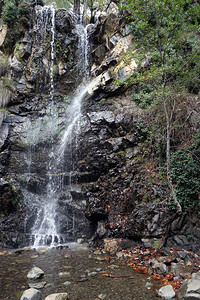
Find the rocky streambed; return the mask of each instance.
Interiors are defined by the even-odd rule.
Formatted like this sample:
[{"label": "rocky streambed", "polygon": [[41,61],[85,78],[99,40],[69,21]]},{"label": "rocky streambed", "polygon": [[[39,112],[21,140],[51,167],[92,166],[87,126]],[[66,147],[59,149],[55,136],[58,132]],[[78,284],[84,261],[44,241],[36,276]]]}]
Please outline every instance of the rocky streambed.
[{"label": "rocky streambed", "polygon": [[[112,258],[98,250],[93,250],[83,246],[73,248],[51,249],[42,249],[37,251],[28,249],[24,251],[8,252],[1,252],[0,261],[1,268],[0,295],[0,300],[15,300],[20,299],[24,291],[30,287],[38,289],[41,293],[41,299],[45,299],[49,295],[55,293],[67,293],[70,299],[85,299],[89,300],[100,299],[160,299],[156,295],[155,291],[148,290],[145,286],[148,281],[148,275],[140,274],[134,271],[125,264],[120,259]],[[44,271],[44,275],[38,280],[28,279],[27,275],[33,267],[38,267]],[[109,276],[104,274],[110,274]]]},{"label": "rocky streambed", "polygon": [[[0,300],[32,300],[51,299],[55,300],[60,299],[88,300],[109,299],[113,300],[130,299],[199,299],[200,279],[200,262],[198,254],[193,253],[182,249],[166,248],[160,251],[139,245],[127,247],[127,241],[124,245],[124,240],[109,239],[105,239],[103,249],[90,248],[84,244],[71,244],[59,248],[43,249],[21,249],[9,251],[5,250],[0,252],[1,275],[0,276]],[[60,294],[60,298],[56,298],[55,294]]]}]

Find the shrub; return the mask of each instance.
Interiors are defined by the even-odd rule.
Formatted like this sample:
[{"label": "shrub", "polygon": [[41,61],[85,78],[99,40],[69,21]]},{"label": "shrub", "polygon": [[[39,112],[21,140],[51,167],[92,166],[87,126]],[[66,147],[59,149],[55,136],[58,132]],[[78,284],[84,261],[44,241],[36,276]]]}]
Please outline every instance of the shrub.
[{"label": "shrub", "polygon": [[133,99],[139,107],[144,109],[149,107],[153,102],[154,98],[154,93],[153,88],[151,84],[146,84],[141,82],[141,83],[136,86],[135,85],[134,92],[132,97],[132,101]]},{"label": "shrub", "polygon": [[199,170],[200,144],[200,134],[195,138],[195,142],[191,146],[187,148],[183,148],[177,151],[171,155],[171,173],[173,181],[175,185],[177,196],[180,203],[184,210],[189,210],[193,209],[198,210],[200,207],[199,199],[198,198],[200,190],[200,174]]}]

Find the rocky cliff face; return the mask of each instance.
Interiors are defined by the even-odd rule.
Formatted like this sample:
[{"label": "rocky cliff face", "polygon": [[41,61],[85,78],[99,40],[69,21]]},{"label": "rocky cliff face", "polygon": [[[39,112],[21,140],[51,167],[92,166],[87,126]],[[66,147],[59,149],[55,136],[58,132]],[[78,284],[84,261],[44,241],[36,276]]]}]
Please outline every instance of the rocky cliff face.
[{"label": "rocky cliff face", "polygon": [[[62,176],[64,187],[58,201],[59,230],[63,234],[71,230],[68,236],[71,240],[81,236],[100,238],[107,236],[119,236],[137,239],[146,238],[152,243],[163,235],[170,212],[164,201],[168,193],[167,187],[155,182],[147,176],[149,171],[143,160],[143,156],[138,147],[138,143],[142,141],[144,137],[138,125],[138,117],[141,113],[131,100],[131,91],[124,86],[125,81],[137,67],[136,61],[131,60],[123,65],[123,54],[132,48],[130,29],[124,16],[112,1],[106,12],[99,13],[94,18],[94,23],[87,26],[88,48],[88,60],[86,65],[84,56],[79,56],[82,45],[83,28],[78,26],[77,17],[63,8],[53,12],[52,9],[36,6],[29,27],[24,36],[15,47],[15,51],[9,59],[11,68],[7,73],[12,92],[8,102],[1,111],[2,118],[0,142],[0,174],[1,242],[14,246],[27,244],[30,239],[30,234],[37,212],[37,206],[34,206],[34,201],[40,205],[40,200],[45,193],[48,180],[47,155],[58,142],[67,122],[69,104],[73,93],[88,70],[95,80],[88,91],[82,107],[81,133],[77,136],[69,149],[65,153],[62,170],[58,168],[55,176]],[[189,246],[188,236],[196,238],[199,233],[199,219],[189,220],[185,217],[181,217],[172,224],[170,234],[172,242],[182,246]],[[74,223],[74,219],[76,228],[74,233]],[[70,156],[71,160],[66,159]]]}]

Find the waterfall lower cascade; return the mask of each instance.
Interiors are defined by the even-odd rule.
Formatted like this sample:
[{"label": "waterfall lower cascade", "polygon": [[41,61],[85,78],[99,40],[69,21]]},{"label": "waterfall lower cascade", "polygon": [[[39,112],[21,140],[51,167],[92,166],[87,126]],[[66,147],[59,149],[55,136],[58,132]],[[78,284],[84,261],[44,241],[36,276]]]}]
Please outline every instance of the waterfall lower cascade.
[{"label": "waterfall lower cascade", "polygon": [[[73,182],[72,175],[74,171],[72,147],[77,147],[77,138],[80,128],[80,123],[82,114],[81,109],[82,102],[91,84],[84,84],[84,87],[80,87],[68,106],[67,113],[63,130],[56,127],[56,111],[51,108],[51,112],[48,131],[60,130],[59,139],[56,140],[56,145],[52,137],[49,139],[50,146],[43,150],[47,151],[46,160],[46,187],[43,193],[38,195],[32,195],[33,210],[36,211],[35,215],[36,215],[31,232],[30,244],[34,247],[47,246],[53,246],[68,242],[68,236],[75,237],[76,229],[76,222],[71,204],[72,200],[71,191]],[[43,7],[38,13],[38,22],[37,26],[41,26],[41,21],[43,24],[43,28],[44,32],[50,15],[51,18],[51,41],[50,94],[50,101],[53,101],[54,89],[53,71],[55,56],[54,52],[55,34],[55,9],[51,7]],[[86,78],[88,75],[88,51],[87,28],[85,29],[79,22],[76,27],[77,28],[79,56],[81,57],[82,70]],[[59,212],[59,206],[66,205],[66,202],[71,215],[65,215],[65,232],[60,233],[60,226],[63,220]],[[36,134],[40,135],[41,129],[41,124]],[[51,127],[54,129],[49,129]]]}]

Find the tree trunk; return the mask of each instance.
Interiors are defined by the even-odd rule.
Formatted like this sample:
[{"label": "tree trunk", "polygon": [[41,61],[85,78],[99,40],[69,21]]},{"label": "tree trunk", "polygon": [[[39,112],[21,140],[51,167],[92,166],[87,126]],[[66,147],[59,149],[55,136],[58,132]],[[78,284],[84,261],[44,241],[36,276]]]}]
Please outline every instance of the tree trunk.
[{"label": "tree trunk", "polygon": [[166,156],[167,170],[167,174],[168,184],[171,191],[172,197],[177,210],[177,213],[181,213],[182,212],[182,208],[177,198],[175,190],[172,183],[171,174],[171,169],[170,152],[170,135],[171,131],[170,126],[170,121],[167,109],[166,100],[164,93],[164,89],[163,91],[163,103],[164,111],[166,119],[166,127],[167,131],[166,138],[167,139],[166,144]]},{"label": "tree trunk", "polygon": [[74,0],[74,9],[73,10],[75,14],[80,15],[80,0]]},{"label": "tree trunk", "polygon": [[172,180],[171,177],[171,170],[170,151],[170,146],[171,132],[170,123],[171,119],[168,114],[165,91],[166,78],[163,83],[162,92],[162,100],[166,122],[166,154],[167,172],[167,176],[169,188],[170,188],[173,200],[176,207],[176,211],[167,221],[163,235],[159,243],[159,249],[163,247],[165,244],[167,240],[169,233],[170,224],[178,217],[179,217],[182,211],[182,208],[177,198],[175,190],[173,186]]}]

